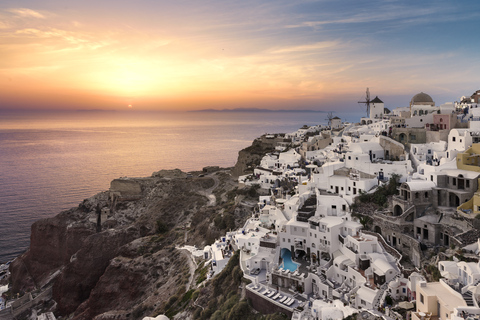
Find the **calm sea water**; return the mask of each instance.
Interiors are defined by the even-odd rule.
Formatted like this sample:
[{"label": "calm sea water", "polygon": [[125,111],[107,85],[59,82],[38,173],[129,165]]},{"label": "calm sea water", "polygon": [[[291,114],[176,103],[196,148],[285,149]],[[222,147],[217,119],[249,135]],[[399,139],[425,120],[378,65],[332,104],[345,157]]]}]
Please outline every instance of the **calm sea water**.
[{"label": "calm sea water", "polygon": [[[310,125],[325,123],[326,113],[175,113],[99,112],[22,113],[16,112],[0,112],[0,262],[5,262],[17,256],[26,250],[29,244],[30,227],[33,222],[42,218],[53,216],[61,211],[78,205],[82,200],[108,188],[111,180],[124,176],[137,177],[151,175],[155,170],[180,168],[185,171],[199,170],[208,165],[231,166],[235,164],[239,150],[250,145],[253,139],[265,133],[292,132],[305,124]],[[359,120],[358,115],[338,115],[349,122]]]}]

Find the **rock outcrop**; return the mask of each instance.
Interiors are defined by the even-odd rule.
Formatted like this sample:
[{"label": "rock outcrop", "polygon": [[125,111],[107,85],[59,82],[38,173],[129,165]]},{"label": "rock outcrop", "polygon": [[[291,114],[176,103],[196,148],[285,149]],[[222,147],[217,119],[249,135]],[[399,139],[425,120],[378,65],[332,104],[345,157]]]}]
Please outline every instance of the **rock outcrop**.
[{"label": "rock outcrop", "polygon": [[[214,230],[213,219],[222,208],[218,205],[211,207],[206,206],[213,191],[219,185],[225,188],[223,196],[236,185],[225,180],[233,181],[230,175],[220,172],[214,177],[195,177],[186,179],[184,174],[177,170],[170,172],[162,171],[149,178],[125,178],[112,181],[111,189],[85,200],[77,207],[61,213],[54,217],[38,221],[32,225],[30,249],[11,264],[12,292],[24,292],[53,286],[52,296],[56,303],[55,313],[60,316],[71,316],[75,319],[134,319],[164,311],[166,300],[181,290],[185,291],[188,280],[191,276],[191,269],[186,262],[186,255],[173,247],[190,239],[196,244],[205,244],[205,238]],[[188,229],[193,220],[195,227]]]},{"label": "rock outcrop", "polygon": [[[228,229],[235,228],[244,223],[257,199],[243,199],[249,196],[245,191],[238,193],[235,176],[254,170],[266,152],[272,152],[283,137],[275,135],[256,139],[251,146],[241,151],[235,168],[231,171],[213,167],[204,169],[203,173],[187,174],[179,170],[162,170],[154,173],[149,178],[121,178],[113,180],[109,190],[84,200],[78,207],[62,212],[54,217],[38,221],[32,225],[30,249],[13,262],[10,267],[13,293],[21,293],[35,290],[52,292],[51,310],[57,315],[77,320],[90,319],[141,319],[146,316],[153,316],[181,308],[192,294],[199,271],[189,255],[174,247],[188,244],[200,247],[211,243]],[[182,314],[188,315],[190,311],[184,310]],[[204,275],[207,267],[202,267]]]},{"label": "rock outcrop", "polygon": [[252,173],[254,168],[259,165],[262,159],[266,153],[273,152],[278,144],[285,141],[282,135],[265,135],[254,140],[251,146],[248,147],[239,151],[239,155],[235,166],[232,171],[232,175],[237,177],[245,174]]}]

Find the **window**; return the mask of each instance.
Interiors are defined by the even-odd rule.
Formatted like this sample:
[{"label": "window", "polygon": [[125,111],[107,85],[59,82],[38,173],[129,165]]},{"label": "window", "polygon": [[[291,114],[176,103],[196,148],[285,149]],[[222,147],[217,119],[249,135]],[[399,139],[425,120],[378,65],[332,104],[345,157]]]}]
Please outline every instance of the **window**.
[{"label": "window", "polygon": [[452,137],[452,142],[455,142],[456,141],[456,137]]},{"label": "window", "polygon": [[[431,180],[432,182],[433,180],[433,175],[430,176]],[[447,157],[448,157],[448,156],[447,155]]]},{"label": "window", "polygon": [[342,210],[345,211],[346,211],[346,205],[344,205],[346,204],[342,205]]},{"label": "window", "polygon": [[453,186],[456,186],[456,178],[453,178],[452,181]]},{"label": "window", "polygon": [[423,305],[424,303],[424,298],[423,294],[420,294],[420,301]]},{"label": "window", "polygon": [[465,180],[466,186],[466,188],[469,188],[470,187],[469,183],[470,185],[469,180]]},{"label": "window", "polygon": [[420,234],[421,232],[421,228],[419,227],[417,227],[417,234]]},{"label": "window", "polygon": [[292,242],[291,241],[291,239],[288,239],[288,243]]}]

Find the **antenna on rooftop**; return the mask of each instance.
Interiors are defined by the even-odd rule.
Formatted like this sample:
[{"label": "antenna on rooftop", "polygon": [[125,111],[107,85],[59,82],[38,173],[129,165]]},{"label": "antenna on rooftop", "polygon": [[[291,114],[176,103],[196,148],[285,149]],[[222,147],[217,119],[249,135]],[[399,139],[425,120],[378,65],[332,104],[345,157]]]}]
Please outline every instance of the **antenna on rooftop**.
[{"label": "antenna on rooftop", "polygon": [[364,104],[366,105],[366,109],[367,117],[370,117],[370,102],[371,104],[369,88],[367,88],[366,91],[365,101],[359,101],[358,103]]}]

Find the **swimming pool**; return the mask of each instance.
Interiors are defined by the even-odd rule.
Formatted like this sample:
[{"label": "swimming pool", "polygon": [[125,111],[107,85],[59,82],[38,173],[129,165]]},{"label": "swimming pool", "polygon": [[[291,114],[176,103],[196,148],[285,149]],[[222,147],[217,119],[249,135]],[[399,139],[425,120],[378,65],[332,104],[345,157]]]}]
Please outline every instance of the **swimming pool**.
[{"label": "swimming pool", "polygon": [[292,261],[291,258],[291,253],[289,249],[284,248],[282,249],[281,250],[281,256],[283,261],[280,267],[281,268],[291,270],[289,271],[293,272],[298,268],[298,264]]}]

